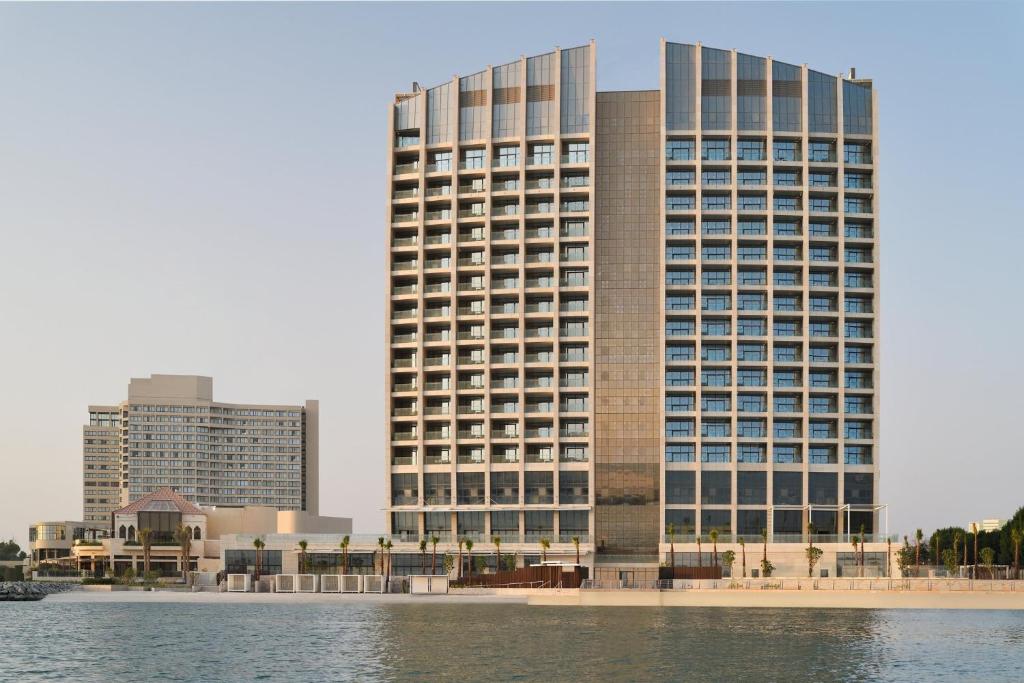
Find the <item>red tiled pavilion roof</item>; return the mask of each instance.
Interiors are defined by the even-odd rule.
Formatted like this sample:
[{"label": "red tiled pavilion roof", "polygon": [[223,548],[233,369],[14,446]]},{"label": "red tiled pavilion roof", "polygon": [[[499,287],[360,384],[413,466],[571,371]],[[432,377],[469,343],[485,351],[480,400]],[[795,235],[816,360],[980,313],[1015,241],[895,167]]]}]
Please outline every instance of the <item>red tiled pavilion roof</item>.
[{"label": "red tiled pavilion roof", "polygon": [[135,514],[142,511],[170,511],[175,510],[183,514],[191,514],[195,515],[204,514],[201,509],[169,487],[164,487],[150,493],[124,507],[114,511],[114,515],[122,515]]}]

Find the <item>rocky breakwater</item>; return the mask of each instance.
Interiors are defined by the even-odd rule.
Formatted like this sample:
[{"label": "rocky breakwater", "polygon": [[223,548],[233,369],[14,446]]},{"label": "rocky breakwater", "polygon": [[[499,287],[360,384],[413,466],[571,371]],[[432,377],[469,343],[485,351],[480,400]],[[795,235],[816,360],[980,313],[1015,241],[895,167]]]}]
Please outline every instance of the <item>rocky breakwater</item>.
[{"label": "rocky breakwater", "polygon": [[0,601],[38,601],[50,594],[64,592],[75,589],[77,584],[65,583],[53,583],[47,582],[43,583],[29,582],[0,582]]}]

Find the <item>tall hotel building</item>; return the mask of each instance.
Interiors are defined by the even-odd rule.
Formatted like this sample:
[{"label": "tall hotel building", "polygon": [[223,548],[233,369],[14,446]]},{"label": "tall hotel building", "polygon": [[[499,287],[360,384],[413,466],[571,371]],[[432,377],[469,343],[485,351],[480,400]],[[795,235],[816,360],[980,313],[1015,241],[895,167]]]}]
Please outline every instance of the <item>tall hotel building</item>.
[{"label": "tall hotel building", "polygon": [[824,543],[879,526],[877,427],[877,209],[875,107],[871,82],[732,51],[662,41],[659,90],[596,92],[596,44],[549,52],[396,96],[390,115],[388,147],[387,404],[387,499],[389,532],[401,539],[473,537],[486,546],[493,535],[532,554],[541,537],[558,544],[579,537],[582,552],[598,562],[655,562],[668,551],[668,529],[678,544],[717,531],[722,543],[769,534],[774,542],[803,540],[809,526]]},{"label": "tall hotel building", "polygon": [[83,429],[84,491],[84,521],[111,524],[111,512],[163,487],[172,487],[191,502],[207,506],[265,505],[284,510],[303,510],[318,514],[318,479],[319,401],[306,401],[305,405],[244,405],[213,402],[211,377],[180,375],[157,375],[130,380],[127,400],[114,406],[89,406],[90,422]]}]

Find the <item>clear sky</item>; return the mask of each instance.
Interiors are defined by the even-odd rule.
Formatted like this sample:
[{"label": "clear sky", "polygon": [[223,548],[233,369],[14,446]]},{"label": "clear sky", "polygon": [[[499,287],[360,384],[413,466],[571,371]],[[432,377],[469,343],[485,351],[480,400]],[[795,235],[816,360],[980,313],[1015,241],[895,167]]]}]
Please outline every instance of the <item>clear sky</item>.
[{"label": "clear sky", "polygon": [[26,541],[31,520],[81,518],[81,431],[89,404],[123,401],[129,377],[159,372],[213,375],[215,399],[243,402],[321,401],[321,512],[353,516],[360,533],[383,529],[383,340],[386,112],[395,92],[408,90],[413,80],[430,85],[527,55],[597,39],[599,90],[657,88],[659,38],[743,50],[837,74],[855,65],[859,77],[873,78],[880,97],[881,297],[881,500],[891,505],[891,530],[909,532],[1010,514],[1024,502],[1022,305],[1024,186],[1020,178],[1024,4],[887,3],[705,4],[141,4],[0,4],[0,536]]}]

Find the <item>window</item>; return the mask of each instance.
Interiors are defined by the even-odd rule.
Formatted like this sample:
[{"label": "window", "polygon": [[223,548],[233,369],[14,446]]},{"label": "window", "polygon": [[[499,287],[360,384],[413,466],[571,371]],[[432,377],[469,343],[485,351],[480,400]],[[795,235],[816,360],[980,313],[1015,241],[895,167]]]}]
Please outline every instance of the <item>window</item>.
[{"label": "window", "polygon": [[776,320],[774,323],[774,336],[779,337],[783,337],[800,336],[800,321],[792,320]]},{"label": "window", "polygon": [[721,270],[705,269],[702,274],[702,283],[706,286],[718,286],[729,285],[731,282],[731,270]]},{"label": "window", "polygon": [[739,221],[739,235],[766,235],[766,223],[764,219],[745,219]]},{"label": "window", "polygon": [[701,181],[703,185],[728,185],[730,182],[730,172],[727,170],[706,170],[702,172]]},{"label": "window", "polygon": [[737,183],[742,186],[762,186],[766,184],[766,172],[762,170],[741,170],[737,172]]},{"label": "window", "polygon": [[812,270],[809,274],[809,285],[812,287],[831,287],[835,286],[835,280],[836,276],[834,271],[822,270]]},{"label": "window", "polygon": [[738,210],[755,211],[766,209],[767,203],[766,196],[762,194],[740,194],[738,197]]},{"label": "window", "polygon": [[835,336],[835,322],[831,321],[817,321],[813,320],[809,322],[809,334],[813,337],[830,337]]},{"label": "window", "polygon": [[666,361],[690,361],[695,359],[695,352],[693,344],[666,344]]},{"label": "window", "polygon": [[714,245],[710,246],[702,246],[702,260],[728,260],[731,256],[730,245]]},{"label": "window", "polygon": [[817,221],[812,221],[809,225],[809,234],[814,237],[834,237],[836,233],[834,223]]},{"label": "window", "polygon": [[[773,462],[781,464],[794,464],[802,462],[801,449],[799,444],[775,444],[773,447]],[[775,473],[774,478],[777,483],[779,480],[779,475],[783,473]],[[777,498],[774,503],[779,504],[779,500]],[[786,474],[799,474],[797,473],[784,473]]]},{"label": "window", "polygon": [[765,345],[756,343],[740,343],[738,346],[737,356],[738,360],[747,362],[756,361],[765,361],[767,354]]},{"label": "window", "polygon": [[[797,472],[775,472],[773,475],[773,503],[776,505],[803,505],[803,477],[801,473]],[[799,460],[795,460],[792,462],[799,462]]]},{"label": "window", "polygon": [[589,500],[589,475],[587,472],[573,471],[563,471],[559,473],[559,498],[561,504],[586,504]]},{"label": "window", "polygon": [[671,295],[666,297],[666,309],[671,311],[684,310],[693,310],[695,307],[695,297],[692,295]]},{"label": "window", "polygon": [[750,386],[766,386],[766,371],[762,369],[750,368],[740,368],[737,372],[737,382],[739,386],[749,387]]},{"label": "window", "polygon": [[835,372],[831,370],[811,370],[809,374],[809,385],[812,387],[835,387],[837,384]]},{"label": "window", "polygon": [[[432,152],[430,158],[430,162],[428,165],[428,170],[442,172],[451,171],[452,152],[448,151],[442,152]],[[479,150],[482,154],[482,150]]]},{"label": "window", "polygon": [[872,285],[870,273],[855,271],[846,271],[844,278],[844,283],[846,288],[870,288]]},{"label": "window", "polygon": [[739,318],[737,321],[737,334],[740,336],[766,336],[766,321],[762,318]]},{"label": "window", "polygon": [[500,167],[514,167],[519,165],[519,146],[498,146],[497,151],[496,165]]},{"label": "window", "polygon": [[740,310],[761,311],[766,310],[766,294],[758,292],[742,292],[737,295],[737,308]]},{"label": "window", "polygon": [[760,161],[765,159],[765,141],[758,139],[739,139],[737,147],[737,158],[742,161]]},{"label": "window", "polygon": [[666,372],[666,376],[665,381],[667,386],[693,386],[695,374],[693,370],[671,370]]},{"label": "window", "polygon": [[731,408],[731,402],[729,394],[704,394],[701,399],[702,412],[729,412]]},{"label": "window", "polygon": [[866,143],[854,143],[848,142],[844,144],[844,160],[846,164],[871,164],[870,144]]},{"label": "window", "polygon": [[554,163],[554,148],[553,144],[547,143],[536,143],[530,145],[530,164],[535,165],[545,165]]},{"label": "window", "polygon": [[689,161],[695,159],[695,142],[690,138],[685,140],[668,140],[666,147],[666,158],[670,161]]},{"label": "window", "polygon": [[800,210],[800,201],[798,196],[776,195],[774,199],[774,210],[779,211],[796,211]]},{"label": "window", "polygon": [[847,370],[844,375],[844,387],[850,389],[863,389],[872,387],[872,377],[870,371],[860,370]]},{"label": "window", "polygon": [[710,161],[720,161],[729,160],[730,156],[729,151],[729,141],[722,139],[706,139],[702,141],[702,159]]},{"label": "window", "polygon": [[485,149],[467,149],[462,152],[462,167],[466,169],[480,169],[484,168],[486,153]]},{"label": "window", "polygon": [[[730,458],[731,448],[729,444],[702,444],[701,449],[701,462],[712,463],[725,463],[730,462]],[[706,477],[706,472],[701,478]]]},{"label": "window", "polygon": [[762,438],[766,436],[766,428],[764,419],[739,419],[737,425],[737,436],[744,438]]},{"label": "window", "polygon": [[836,310],[836,299],[832,296],[815,295],[810,297],[810,303],[809,307],[812,312],[828,312]]},{"label": "window", "polygon": [[[666,444],[666,462],[675,463],[695,462],[695,448],[694,444]],[[668,470],[666,473],[666,488],[668,491],[668,481],[671,475],[680,474],[678,471]],[[671,503],[675,501],[669,499],[668,493],[666,495],[666,502]]]},{"label": "window", "polygon": [[811,172],[808,177],[808,185],[811,187],[831,187],[835,186],[834,173]]},{"label": "window", "polygon": [[738,284],[748,286],[762,286],[766,284],[766,271],[763,269],[758,269],[740,268],[738,272]]},{"label": "window", "polygon": [[797,236],[801,235],[800,224],[798,221],[792,220],[776,220],[773,224],[773,228],[775,236]]},{"label": "window", "polygon": [[779,387],[797,387],[801,386],[801,371],[794,369],[776,369],[774,373],[774,386]]},{"label": "window", "polygon": [[872,461],[871,445],[858,445],[846,444],[844,447],[844,464],[851,465],[870,465]]},{"label": "window", "polygon": [[811,363],[820,363],[835,362],[836,359],[834,347],[825,345],[811,345],[808,352],[808,356]]},{"label": "window", "polygon": [[711,319],[702,320],[701,327],[702,335],[707,336],[726,336],[730,334],[730,329],[731,325],[729,320]]},{"label": "window", "polygon": [[681,395],[675,394],[669,394],[665,400],[665,408],[666,412],[692,412],[695,406],[693,394],[685,394]]},{"label": "window", "polygon": [[777,294],[774,298],[774,310],[781,311],[795,312],[800,310],[800,294]]},{"label": "window", "polygon": [[[741,505],[764,505],[767,501],[767,476],[765,471],[739,471],[737,475],[737,503]],[[756,449],[760,449],[763,456],[763,446],[752,446]],[[763,462],[763,460],[752,462]]]},{"label": "window", "polygon": [[835,200],[831,197],[811,197],[809,207],[810,211],[815,212],[831,212],[835,211]]},{"label": "window", "polygon": [[773,396],[773,403],[774,411],[778,413],[796,413],[800,412],[800,395],[781,394]]},{"label": "window", "polygon": [[666,480],[665,503],[670,504],[694,504],[696,499],[695,472],[691,470],[666,470],[665,475]]},{"label": "window", "polygon": [[738,260],[766,260],[766,247],[762,244],[757,244],[755,245],[740,245],[738,248]]},{"label": "window", "polygon": [[796,140],[775,140],[773,143],[773,157],[775,161],[800,161],[800,142]]},{"label": "window", "polygon": [[774,348],[774,357],[776,362],[783,363],[792,363],[800,361],[800,346],[784,344],[776,344]]},{"label": "window", "polygon": [[810,141],[808,149],[808,160],[812,162],[835,162],[835,143],[830,141]]},{"label": "window", "polygon": [[731,208],[731,199],[730,195],[724,194],[703,194],[701,205],[703,210],[727,210]]},{"label": "window", "polygon": [[692,170],[669,170],[666,174],[666,185],[669,186],[679,185],[684,186],[692,186],[695,181],[695,172]]},{"label": "window", "polygon": [[[837,462],[835,446],[829,445],[810,445],[808,449],[808,458],[810,463],[815,464],[836,464]],[[812,478],[816,473],[811,474]]]},{"label": "window", "polygon": [[871,200],[868,198],[852,197],[846,196],[844,199],[844,213],[871,213]]},{"label": "window", "polygon": [[[707,505],[723,505],[731,503],[731,472],[710,470],[701,472],[701,503]],[[726,453],[728,456],[728,449],[726,445]],[[727,462],[727,459],[721,462]]]},{"label": "window", "polygon": [[729,360],[731,355],[731,347],[727,344],[702,344],[701,354],[702,360],[707,361],[720,362]]},{"label": "window", "polygon": [[872,438],[871,422],[860,420],[847,420],[844,424],[844,438],[849,439],[868,439]]},{"label": "window", "polygon": [[671,269],[666,271],[666,285],[691,285],[695,284],[695,275],[693,269]]},{"label": "window", "polygon": [[701,424],[701,436],[705,438],[725,438],[731,436],[731,423],[727,420],[712,420],[704,419]]},{"label": "window", "polygon": [[871,363],[872,359],[871,346],[845,346],[845,363]]},{"label": "window", "polygon": [[765,396],[761,394],[740,393],[737,398],[737,407],[739,412],[766,412],[766,405]]},{"label": "window", "polygon": [[666,336],[670,337],[677,336],[690,336],[695,334],[695,323],[691,320],[670,320],[666,322]]},{"label": "window", "polygon": [[704,369],[701,373],[701,386],[729,386],[731,381],[730,372],[728,369]]},{"label": "window", "polygon": [[846,320],[844,327],[844,336],[847,338],[868,338],[872,336],[872,326],[871,321],[863,320]]},{"label": "window", "polygon": [[776,170],[774,173],[774,184],[777,186],[800,186],[800,176],[799,171],[791,170]]},{"label": "window", "polygon": [[700,310],[729,310],[732,306],[728,294],[704,294],[700,299]]},{"label": "window", "polygon": [[695,235],[695,226],[694,221],[690,220],[684,221],[675,220],[666,222],[666,232],[668,236],[691,235]]},{"label": "window", "polygon": [[800,260],[800,246],[784,245],[782,246],[775,246],[773,250],[773,258],[777,261],[791,261]]},{"label": "window", "polygon": [[563,161],[566,163],[587,163],[589,159],[589,143],[583,142],[571,142],[565,144],[566,155]]},{"label": "window", "polygon": [[727,219],[714,219],[712,220],[706,220],[702,221],[702,234],[707,235],[727,235],[731,234],[731,222]]},{"label": "window", "polygon": [[836,434],[835,424],[833,421],[811,420],[809,423],[809,437],[813,439],[824,439],[835,438]]},{"label": "window", "polygon": [[844,412],[847,414],[868,414],[872,413],[872,401],[870,396],[846,396],[844,399]]},{"label": "window", "polygon": [[676,211],[691,210],[695,208],[695,197],[692,195],[670,195],[666,197],[666,211]]},{"label": "window", "polygon": [[553,503],[554,494],[553,487],[553,473],[549,472],[542,472],[526,471],[524,479],[525,499],[525,504],[549,504]]},{"label": "window", "polygon": [[[741,444],[737,445],[737,462],[754,464],[766,462],[766,450],[764,444]],[[755,474],[750,472],[740,472],[739,475],[750,474]]]},{"label": "window", "polygon": [[666,437],[691,437],[695,435],[694,430],[694,421],[691,419],[675,419],[671,420],[666,420]]},{"label": "window", "polygon": [[844,186],[849,189],[867,189],[871,187],[871,174],[866,172],[860,172],[852,171],[846,173],[844,177]]},{"label": "window", "polygon": [[813,414],[828,413],[833,413],[837,412],[835,398],[830,396],[811,396],[809,399],[809,412]]},{"label": "window", "polygon": [[848,222],[845,223],[844,229],[844,233],[847,238],[872,238],[872,229],[869,223]]}]

